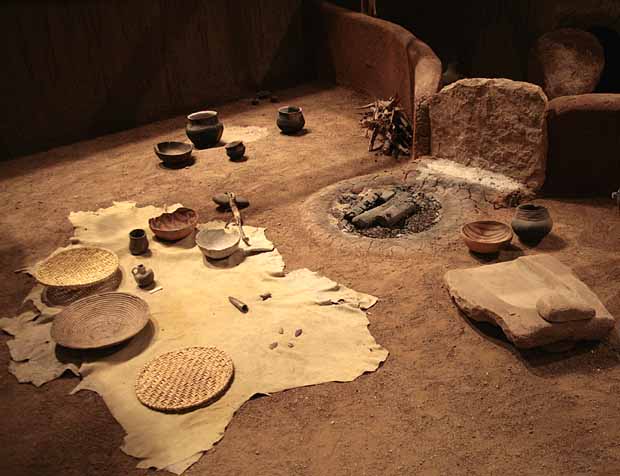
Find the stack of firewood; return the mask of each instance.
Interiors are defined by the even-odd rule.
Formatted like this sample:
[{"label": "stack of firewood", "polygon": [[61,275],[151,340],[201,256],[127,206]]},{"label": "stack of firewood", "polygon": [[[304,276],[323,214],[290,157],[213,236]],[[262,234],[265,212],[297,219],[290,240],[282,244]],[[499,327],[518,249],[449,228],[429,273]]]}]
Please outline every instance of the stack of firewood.
[{"label": "stack of firewood", "polygon": [[369,147],[369,151],[381,150],[386,155],[391,155],[396,158],[402,155],[409,156],[411,150],[413,134],[411,124],[404,111],[399,105],[399,101],[397,96],[384,100],[377,100],[358,109],[366,109],[360,121],[361,126],[367,130],[367,137],[370,133]]}]

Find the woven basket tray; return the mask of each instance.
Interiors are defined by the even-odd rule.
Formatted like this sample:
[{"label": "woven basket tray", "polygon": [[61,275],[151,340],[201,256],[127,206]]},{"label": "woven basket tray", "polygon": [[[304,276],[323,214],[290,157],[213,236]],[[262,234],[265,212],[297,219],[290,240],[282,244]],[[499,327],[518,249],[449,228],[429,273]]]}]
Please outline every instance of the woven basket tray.
[{"label": "woven basket tray", "polygon": [[119,267],[109,278],[93,285],[77,287],[45,287],[42,294],[42,299],[47,305],[55,307],[66,306],[76,301],[91,295],[116,291],[120,285],[123,277],[123,273]]},{"label": "woven basket tray", "polygon": [[221,396],[227,389],[232,379],[234,371],[233,362],[225,352],[213,347],[189,347],[164,354],[147,364],[140,373],[135,384],[135,389],[137,397],[142,404],[153,409],[166,412],[179,412],[189,410],[212,402]]},{"label": "woven basket tray", "polygon": [[51,256],[37,266],[34,272],[35,279],[45,286],[72,287],[91,286],[109,278],[117,269],[119,265],[118,257],[112,251],[101,248],[91,247],[77,247],[62,251]]},{"label": "woven basket tray", "polygon": [[51,330],[51,336],[54,341],[62,346],[74,349],[92,349],[112,346],[122,342],[136,335],[145,327],[149,320],[149,309],[147,303],[140,298],[126,293],[113,292],[89,296],[73,303],[55,316]]}]

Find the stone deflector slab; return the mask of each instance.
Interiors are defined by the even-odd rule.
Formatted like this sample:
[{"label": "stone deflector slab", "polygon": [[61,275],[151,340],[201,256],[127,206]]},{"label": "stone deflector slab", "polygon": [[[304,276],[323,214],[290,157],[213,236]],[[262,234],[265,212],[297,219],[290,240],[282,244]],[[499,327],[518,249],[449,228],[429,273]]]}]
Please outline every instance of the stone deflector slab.
[{"label": "stone deflector slab", "polygon": [[429,108],[431,131],[431,155],[502,174],[518,181],[534,191],[539,189],[544,183],[547,146],[546,123],[547,98],[542,89],[534,84],[503,79],[468,78],[458,81],[444,88],[430,99]]},{"label": "stone deflector slab", "polygon": [[[484,321],[500,326],[509,340],[520,348],[531,348],[563,341],[598,340],[606,336],[614,326],[615,320],[595,294],[570,271],[572,270],[550,255],[523,256],[513,261],[468,269],[447,271],[444,278],[451,296],[459,308],[470,318],[477,321]],[[551,291],[566,292],[576,296],[595,310],[595,316],[590,319],[566,322],[550,323],[540,317],[536,306],[539,299]]]},{"label": "stone deflector slab", "polygon": [[605,57],[603,48],[595,36],[588,32],[571,28],[564,28],[547,33],[539,38],[530,52],[529,65],[529,79],[533,82],[542,86],[549,99],[564,96],[591,93],[595,91],[605,65]]}]

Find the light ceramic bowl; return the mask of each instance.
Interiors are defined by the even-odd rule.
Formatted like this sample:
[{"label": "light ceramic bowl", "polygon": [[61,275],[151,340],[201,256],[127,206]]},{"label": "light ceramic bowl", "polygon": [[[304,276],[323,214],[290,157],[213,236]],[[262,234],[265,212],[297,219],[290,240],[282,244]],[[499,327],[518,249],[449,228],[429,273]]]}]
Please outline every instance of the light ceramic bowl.
[{"label": "light ceramic bowl", "polygon": [[202,229],[196,236],[196,243],[205,256],[212,259],[223,259],[228,257],[234,253],[239,249],[240,236],[237,231],[229,231],[222,229]]},{"label": "light ceramic bowl", "polygon": [[495,221],[486,220],[482,221],[477,221],[468,223],[461,228],[461,237],[470,250],[477,253],[486,254],[497,253],[503,247],[510,243],[513,236],[513,232],[509,225]]}]

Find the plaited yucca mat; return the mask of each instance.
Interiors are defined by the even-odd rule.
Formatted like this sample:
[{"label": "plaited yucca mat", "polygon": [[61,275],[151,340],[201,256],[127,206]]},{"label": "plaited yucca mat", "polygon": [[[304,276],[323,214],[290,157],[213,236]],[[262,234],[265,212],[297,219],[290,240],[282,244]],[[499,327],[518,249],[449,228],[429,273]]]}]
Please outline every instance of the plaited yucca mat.
[{"label": "plaited yucca mat", "polygon": [[51,256],[39,264],[33,273],[36,280],[45,286],[70,287],[92,286],[108,278],[117,270],[119,263],[117,255],[110,250],[94,247],[77,247],[64,250]]},{"label": "plaited yucca mat", "polygon": [[232,378],[234,369],[232,360],[226,353],[214,347],[188,347],[164,354],[153,360],[142,369],[136,380],[135,389],[138,400],[147,407],[164,412],[179,412],[192,409],[212,402],[225,393]]},{"label": "plaited yucca mat", "polygon": [[148,304],[139,297],[127,293],[111,292],[89,296],[73,303],[55,316],[51,330],[51,337],[58,344],[73,349],[94,349],[112,346],[122,342],[136,335],[146,326],[150,317]]},{"label": "plaited yucca mat", "polygon": [[91,286],[75,287],[45,287],[42,296],[43,301],[48,305],[53,307],[66,306],[76,301],[91,295],[115,291],[120,285],[123,275],[121,269],[117,268],[116,272],[106,280]]}]

